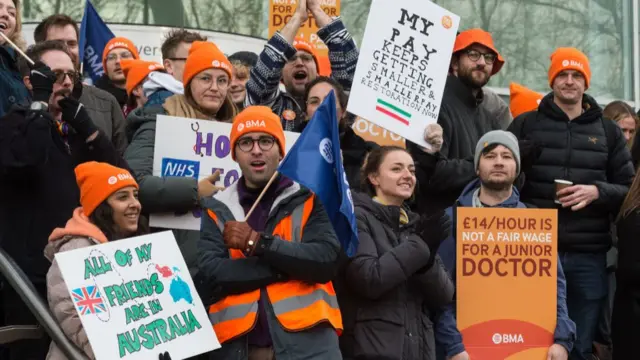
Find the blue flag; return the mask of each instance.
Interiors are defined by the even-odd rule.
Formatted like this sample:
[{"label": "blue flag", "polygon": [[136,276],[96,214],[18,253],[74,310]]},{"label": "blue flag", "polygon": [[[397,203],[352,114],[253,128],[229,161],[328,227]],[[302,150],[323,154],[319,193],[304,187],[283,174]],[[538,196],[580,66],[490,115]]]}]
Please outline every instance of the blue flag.
[{"label": "blue flag", "polygon": [[85,9],[81,24],[79,40],[80,58],[80,63],[84,63],[84,71],[88,72],[94,82],[104,74],[102,59],[102,53],[107,43],[115,36],[101,18],[89,0],[86,0]]},{"label": "blue flag", "polygon": [[318,196],[324,206],[340,242],[343,248],[349,257],[355,255],[358,245],[357,228],[353,204],[348,182],[344,171],[340,149],[338,122],[336,111],[336,99],[333,90],[325,99],[280,165],[278,172],[310,189]]}]

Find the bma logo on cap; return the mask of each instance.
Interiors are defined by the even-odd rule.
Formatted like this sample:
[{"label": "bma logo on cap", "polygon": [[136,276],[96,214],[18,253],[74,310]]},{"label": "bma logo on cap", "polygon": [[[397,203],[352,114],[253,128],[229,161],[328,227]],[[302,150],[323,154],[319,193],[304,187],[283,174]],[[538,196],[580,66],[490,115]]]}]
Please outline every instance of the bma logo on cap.
[{"label": "bma logo on cap", "polygon": [[112,44],[111,44],[108,49],[109,51],[115,48],[116,47],[123,47],[128,49],[128,44],[124,42],[116,42]]},{"label": "bma logo on cap", "polygon": [[108,184],[110,185],[114,185],[118,180],[117,177],[113,176],[111,176],[108,180]]},{"label": "bma logo on cap", "polygon": [[216,67],[220,67],[220,62],[218,60],[214,60],[212,63],[213,66]]},{"label": "bma logo on cap", "polygon": [[129,174],[125,173],[121,173],[116,176],[113,176],[109,177],[108,182],[109,185],[113,185],[119,181],[130,179],[132,179],[132,176]]},{"label": "bma logo on cap", "polygon": [[238,131],[240,131],[245,128],[250,129],[248,128],[261,127],[266,127],[266,124],[264,120],[248,120],[243,123],[238,124]]},{"label": "bma logo on cap", "polygon": [[577,67],[581,69],[583,68],[583,67],[582,63],[574,60],[563,60],[562,62],[562,66],[565,67],[571,66],[573,67]]}]

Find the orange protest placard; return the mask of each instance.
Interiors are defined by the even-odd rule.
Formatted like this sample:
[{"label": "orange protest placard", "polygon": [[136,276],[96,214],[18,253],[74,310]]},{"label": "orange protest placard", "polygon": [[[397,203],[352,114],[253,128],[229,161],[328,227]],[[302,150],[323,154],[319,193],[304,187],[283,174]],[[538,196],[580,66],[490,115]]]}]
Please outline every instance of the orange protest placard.
[{"label": "orange protest placard", "polygon": [[[328,58],[328,50],[326,46],[317,35],[318,27],[313,16],[310,13],[308,20],[301,25],[297,36],[312,44],[315,48],[317,52],[319,65],[318,74],[326,76],[330,75],[330,64]],[[284,27],[296,10],[297,0],[269,0],[269,19],[268,24],[269,38],[273,36],[276,32]],[[340,0],[320,0],[322,9],[330,16],[335,17],[340,16]]]},{"label": "orange protest placard", "polygon": [[462,334],[465,347],[471,358],[475,360],[507,359],[512,360],[546,360],[547,350],[552,345],[557,315],[557,211],[548,209],[457,208],[457,263],[456,268],[457,326]]},{"label": "orange protest placard", "polygon": [[355,133],[365,140],[374,142],[381,146],[392,145],[405,148],[405,139],[398,135],[376,125],[358,116],[352,127]]}]

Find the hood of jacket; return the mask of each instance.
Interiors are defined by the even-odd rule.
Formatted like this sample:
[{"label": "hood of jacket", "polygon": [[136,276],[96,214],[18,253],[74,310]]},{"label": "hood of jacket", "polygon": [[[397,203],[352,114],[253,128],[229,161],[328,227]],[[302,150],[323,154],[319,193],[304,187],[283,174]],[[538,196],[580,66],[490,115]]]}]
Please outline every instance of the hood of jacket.
[{"label": "hood of jacket", "polygon": [[[602,116],[602,110],[594,98],[584,93],[582,102],[584,111],[581,115],[570,121],[578,123],[588,123],[596,121],[599,121]],[[569,119],[567,115],[554,101],[554,96],[552,91],[542,99],[539,106],[539,111],[549,118],[558,121],[564,121],[568,123]]]},{"label": "hood of jacket", "polygon": [[[396,206],[386,205],[374,201],[368,194],[356,191],[351,193],[352,195],[355,209],[359,208],[373,216],[383,223],[384,223],[395,229],[399,229],[400,225],[400,207]],[[406,211],[409,221],[404,227],[409,227],[415,225],[420,217],[417,214],[410,211],[407,206],[402,207]]]},{"label": "hood of jacket", "polygon": [[159,90],[167,90],[174,94],[183,94],[184,91],[183,84],[177,80],[171,75],[167,73],[158,71],[154,71],[147,76],[147,80],[143,83],[143,87],[144,95],[148,98],[154,93]]},{"label": "hood of jacket", "polygon": [[[475,179],[466,186],[457,201],[457,204],[464,207],[471,207],[473,203],[473,194],[480,186],[480,179]],[[525,207],[525,205],[519,201],[519,196],[520,196],[519,192],[515,186],[513,186],[511,196],[506,200],[500,204],[494,206],[492,207],[505,208],[510,208]]]},{"label": "hood of jacket", "polygon": [[74,237],[86,237],[91,239],[98,243],[105,243],[108,241],[106,237],[98,227],[90,222],[87,216],[82,212],[82,208],[78,207],[74,211],[71,219],[68,220],[64,228],[55,228],[49,237],[49,241],[44,250],[45,257],[51,261],[62,245]]}]

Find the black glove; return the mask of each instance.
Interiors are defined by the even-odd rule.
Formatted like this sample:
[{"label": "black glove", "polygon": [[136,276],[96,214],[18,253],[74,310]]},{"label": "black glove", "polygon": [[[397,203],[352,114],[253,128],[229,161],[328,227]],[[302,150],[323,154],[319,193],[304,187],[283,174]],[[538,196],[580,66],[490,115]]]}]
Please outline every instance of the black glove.
[{"label": "black glove", "polygon": [[160,360],[171,360],[171,358],[168,352],[163,352],[165,353],[161,353],[160,352],[158,360],[159,359]]},{"label": "black glove", "polygon": [[520,158],[521,162],[520,171],[525,173],[530,170],[541,154],[543,149],[542,144],[534,140],[523,139],[525,140],[519,140]]},{"label": "black glove", "polygon": [[422,216],[417,226],[416,230],[418,234],[428,246],[430,251],[430,257],[426,267],[429,268],[433,263],[438,250],[441,243],[449,237],[452,229],[452,222],[449,216],[442,210],[432,213],[428,213]]},{"label": "black glove", "polygon": [[48,103],[53,92],[53,86],[56,80],[56,76],[50,68],[42,62],[38,61],[33,65],[31,67],[29,78],[32,88],[33,100]]},{"label": "black glove", "polygon": [[82,95],[83,90],[82,77],[80,76],[76,82],[74,84],[73,91],[71,95],[72,98],[78,100],[79,100]]},{"label": "black glove", "polygon": [[62,108],[62,120],[69,124],[80,136],[88,137],[97,131],[98,129],[91,119],[84,105],[83,105],[76,100],[70,97],[66,97],[58,101],[58,105]]}]

